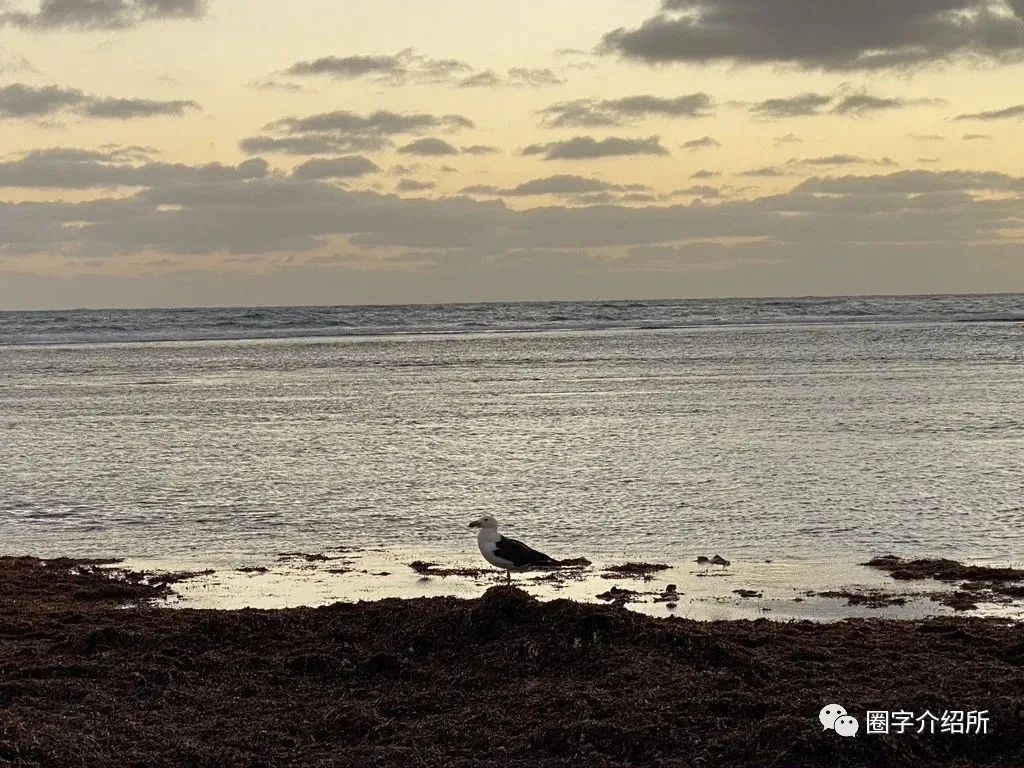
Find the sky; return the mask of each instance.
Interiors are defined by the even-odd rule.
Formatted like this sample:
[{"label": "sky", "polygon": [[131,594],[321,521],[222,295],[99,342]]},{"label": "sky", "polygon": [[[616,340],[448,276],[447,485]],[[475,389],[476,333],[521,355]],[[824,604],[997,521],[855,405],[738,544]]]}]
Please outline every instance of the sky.
[{"label": "sky", "polygon": [[1024,291],[1024,0],[520,0],[376,0],[372,3],[291,0],[0,0],[0,309],[385,303]]}]

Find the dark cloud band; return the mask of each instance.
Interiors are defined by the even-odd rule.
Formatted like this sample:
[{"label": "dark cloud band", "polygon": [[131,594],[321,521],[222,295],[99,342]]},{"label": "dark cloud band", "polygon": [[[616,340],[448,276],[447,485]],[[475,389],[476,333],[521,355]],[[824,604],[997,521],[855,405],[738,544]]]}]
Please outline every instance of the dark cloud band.
[{"label": "dark cloud band", "polygon": [[618,28],[604,36],[602,49],[650,64],[677,62],[699,64],[726,61],[744,64],[787,64],[812,69],[843,71],[909,68],[959,58],[999,62],[1020,60],[1024,55],[1024,28],[1020,0],[793,0],[663,0],[660,12],[633,29]]},{"label": "dark cloud band", "polygon": [[208,0],[40,0],[37,12],[0,12],[0,26],[6,25],[35,30],[115,30],[132,28],[151,21],[171,19],[197,19],[203,17],[208,9]]}]

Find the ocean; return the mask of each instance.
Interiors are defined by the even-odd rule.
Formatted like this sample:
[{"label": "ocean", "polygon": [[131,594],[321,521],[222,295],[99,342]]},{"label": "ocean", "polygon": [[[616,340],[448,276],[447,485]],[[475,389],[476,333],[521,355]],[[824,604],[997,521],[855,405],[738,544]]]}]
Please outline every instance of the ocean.
[{"label": "ocean", "polygon": [[209,309],[0,313],[0,540],[6,553],[250,562],[283,552],[358,549],[423,554],[448,562],[478,563],[467,521],[491,513],[507,531],[557,556],[690,562],[698,554],[724,553],[736,562],[852,563],[883,553],[1005,561],[1024,559],[1024,295],[978,296]]}]

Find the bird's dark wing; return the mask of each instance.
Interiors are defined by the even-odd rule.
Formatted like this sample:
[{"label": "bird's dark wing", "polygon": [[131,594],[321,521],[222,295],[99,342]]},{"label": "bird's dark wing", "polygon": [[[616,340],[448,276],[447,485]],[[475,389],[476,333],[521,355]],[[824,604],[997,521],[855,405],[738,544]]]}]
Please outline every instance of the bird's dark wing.
[{"label": "bird's dark wing", "polygon": [[557,565],[557,561],[545,554],[536,550],[517,540],[501,536],[496,543],[495,555],[511,562],[517,567],[534,566],[546,566]]}]

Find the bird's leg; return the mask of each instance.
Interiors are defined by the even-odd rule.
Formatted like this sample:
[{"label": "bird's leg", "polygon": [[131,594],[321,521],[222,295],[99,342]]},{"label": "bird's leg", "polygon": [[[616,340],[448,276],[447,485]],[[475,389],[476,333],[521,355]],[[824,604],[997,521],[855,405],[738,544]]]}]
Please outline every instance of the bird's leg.
[{"label": "bird's leg", "polygon": [[508,569],[506,572],[507,578],[507,586],[511,586],[511,573]]}]

